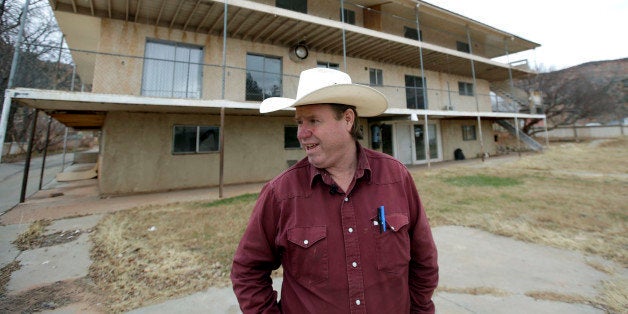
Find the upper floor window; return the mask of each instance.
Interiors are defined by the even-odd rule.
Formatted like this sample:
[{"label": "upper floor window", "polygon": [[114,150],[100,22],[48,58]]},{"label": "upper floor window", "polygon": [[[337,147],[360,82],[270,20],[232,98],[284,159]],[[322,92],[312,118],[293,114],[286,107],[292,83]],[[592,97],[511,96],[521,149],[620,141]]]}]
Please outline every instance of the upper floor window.
[{"label": "upper floor window", "polygon": [[425,80],[420,77],[409,75],[405,75],[405,84],[407,104],[407,108],[412,109],[426,109],[425,99],[423,93],[424,93],[423,82]]},{"label": "upper floor window", "polygon": [[219,149],[219,127],[217,126],[180,125],[175,125],[173,135],[173,153],[177,154],[182,153],[200,153],[217,152]]},{"label": "upper floor window", "polygon": [[456,44],[456,49],[459,51],[463,52],[470,53],[470,47],[468,43],[457,41]]},{"label": "upper floor window", "polygon": [[276,0],[276,7],[290,10],[307,14],[307,0]]},{"label": "upper floor window", "polygon": [[378,86],[382,86],[383,84],[383,72],[381,69],[369,68],[369,71],[370,85]]},{"label": "upper floor window", "polygon": [[332,69],[339,70],[339,64],[335,63],[320,61],[317,62],[317,67],[322,68],[328,68]]},{"label": "upper floor window", "polygon": [[289,125],[285,126],[284,127],[284,148],[287,149],[297,149],[301,147],[298,139],[297,136],[298,127],[296,126]]},{"label": "upper floor window", "polygon": [[343,15],[342,13],[344,13],[344,22],[350,24],[355,25],[355,12],[351,10],[347,9],[343,9],[345,10],[341,11],[341,16],[340,15],[341,22],[343,19]]},{"label": "upper floor window", "polygon": [[145,48],[145,58],[143,68],[141,95],[161,97],[186,98],[201,98],[203,48],[201,47],[178,43],[151,41],[147,41]]},{"label": "upper floor window", "polygon": [[458,82],[459,91],[459,95],[473,96],[474,94],[473,89],[473,85],[472,83],[462,82]]},{"label": "upper floor window", "polygon": [[263,55],[247,54],[246,90],[246,101],[261,101],[264,99],[271,97],[280,97],[282,94],[282,62],[280,57],[264,56]]},{"label": "upper floor window", "polygon": [[422,32],[420,32],[415,28],[404,26],[404,37],[417,40],[422,41]]}]

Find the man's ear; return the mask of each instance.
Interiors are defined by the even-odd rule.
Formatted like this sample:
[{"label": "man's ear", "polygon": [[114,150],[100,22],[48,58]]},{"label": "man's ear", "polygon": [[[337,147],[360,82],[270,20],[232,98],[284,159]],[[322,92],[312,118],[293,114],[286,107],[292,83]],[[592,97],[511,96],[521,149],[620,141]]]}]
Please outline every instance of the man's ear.
[{"label": "man's ear", "polygon": [[353,110],[349,109],[345,110],[343,117],[346,123],[347,127],[347,129],[350,131],[352,129],[353,125],[356,121],[355,120],[355,114]]}]

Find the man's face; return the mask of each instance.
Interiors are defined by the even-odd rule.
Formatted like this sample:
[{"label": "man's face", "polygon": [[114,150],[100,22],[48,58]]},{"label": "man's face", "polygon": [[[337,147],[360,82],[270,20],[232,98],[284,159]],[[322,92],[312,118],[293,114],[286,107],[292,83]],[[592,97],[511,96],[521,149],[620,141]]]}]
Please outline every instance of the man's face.
[{"label": "man's face", "polygon": [[297,106],[295,118],[298,124],[298,128],[297,137],[308,158],[309,162],[317,168],[325,169],[338,166],[343,159],[350,157],[347,153],[347,149],[355,149],[354,141],[350,134],[350,131],[354,121],[354,117],[352,111],[348,110],[343,113],[340,120],[336,120],[336,114],[331,105],[323,104]]}]

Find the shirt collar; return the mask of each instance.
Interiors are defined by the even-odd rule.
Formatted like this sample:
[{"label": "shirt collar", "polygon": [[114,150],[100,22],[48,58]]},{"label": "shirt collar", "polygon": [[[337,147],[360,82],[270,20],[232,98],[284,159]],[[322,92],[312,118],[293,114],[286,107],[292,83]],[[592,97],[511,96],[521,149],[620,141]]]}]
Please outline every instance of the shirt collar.
[{"label": "shirt collar", "polygon": [[[357,158],[358,160],[354,177],[357,180],[363,178],[370,184],[371,178],[371,171],[370,164],[366,156],[365,149],[356,141]],[[329,173],[326,170],[317,168],[308,162],[310,177],[310,187],[312,188],[317,180],[321,180],[319,181],[325,182],[324,176],[329,177]]]}]

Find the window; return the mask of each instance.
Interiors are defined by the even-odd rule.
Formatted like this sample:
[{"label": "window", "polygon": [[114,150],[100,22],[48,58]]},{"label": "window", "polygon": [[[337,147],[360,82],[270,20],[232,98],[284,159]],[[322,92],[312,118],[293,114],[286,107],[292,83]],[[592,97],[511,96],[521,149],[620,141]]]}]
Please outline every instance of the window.
[{"label": "window", "polygon": [[328,68],[332,69],[339,70],[339,64],[335,63],[318,61],[317,63],[317,67],[322,68]]},{"label": "window", "polygon": [[276,7],[290,10],[307,14],[307,0],[276,0]]},{"label": "window", "polygon": [[407,108],[412,109],[426,109],[425,99],[423,93],[424,93],[423,82],[425,80],[417,76],[405,75],[406,96],[407,102]]},{"label": "window", "polygon": [[281,58],[257,55],[247,53],[246,96],[246,101],[261,101],[264,99],[271,97],[280,97],[282,94],[282,63]]},{"label": "window", "polygon": [[380,69],[369,68],[370,85],[378,86],[382,86],[383,84],[383,71]]},{"label": "window", "polygon": [[456,47],[458,51],[470,53],[470,47],[468,43],[457,41],[456,43]]},{"label": "window", "polygon": [[297,138],[297,133],[298,127],[296,126],[284,126],[284,148],[287,149],[292,149],[299,148],[301,147],[299,142]]},{"label": "window", "polygon": [[416,28],[412,28],[405,26],[404,27],[404,37],[407,38],[418,40],[422,41],[422,32],[418,32]]},{"label": "window", "polygon": [[459,95],[472,96],[474,95],[473,87],[474,87],[472,83],[462,82],[458,82],[459,91]]},{"label": "window", "polygon": [[143,72],[141,94],[147,96],[181,98],[192,98],[199,99],[201,96],[202,69],[203,51],[202,47],[187,45],[179,43],[174,43],[151,41],[147,41],[145,48],[145,58]]},{"label": "window", "polygon": [[[355,12],[351,10],[345,9],[342,12],[344,12],[344,22],[350,24],[355,25]],[[343,17],[341,12],[340,19],[341,20],[341,22]]]},{"label": "window", "polygon": [[462,126],[462,130],[463,140],[466,141],[471,141],[476,140],[476,134],[475,125],[464,125]]},{"label": "window", "polygon": [[202,153],[215,152],[219,151],[219,127],[215,126],[199,126],[175,125],[174,128],[173,149],[173,153],[177,154],[186,153]]}]

